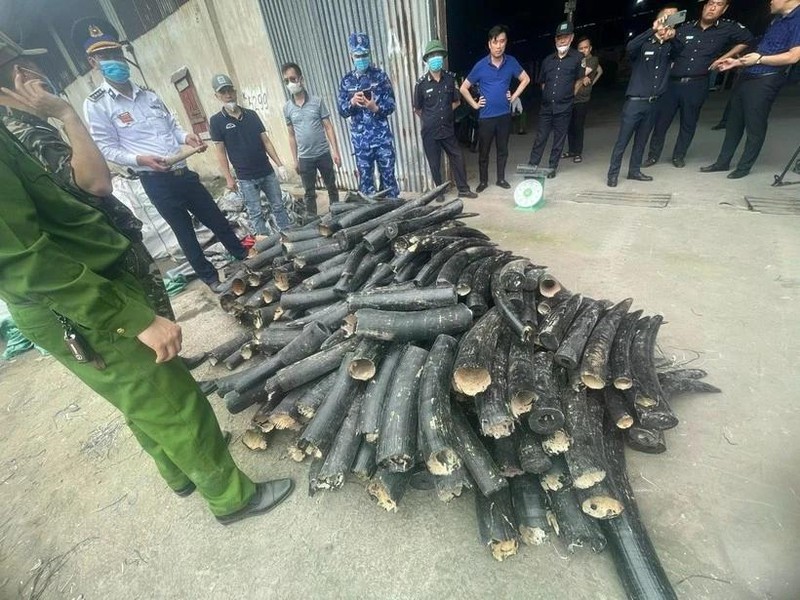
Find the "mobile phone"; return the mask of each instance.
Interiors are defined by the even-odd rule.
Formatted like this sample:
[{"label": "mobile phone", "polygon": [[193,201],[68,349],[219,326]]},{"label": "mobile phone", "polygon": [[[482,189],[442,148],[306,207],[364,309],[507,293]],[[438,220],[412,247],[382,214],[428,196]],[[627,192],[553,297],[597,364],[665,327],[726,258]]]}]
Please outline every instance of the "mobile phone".
[{"label": "mobile phone", "polygon": [[362,90],[362,92],[364,96],[367,100],[370,100],[372,97],[372,91],[368,89],[369,90]]},{"label": "mobile phone", "polygon": [[686,21],[687,13],[686,9],[678,12],[668,16],[665,21],[665,26],[673,28],[677,25],[684,23]]}]

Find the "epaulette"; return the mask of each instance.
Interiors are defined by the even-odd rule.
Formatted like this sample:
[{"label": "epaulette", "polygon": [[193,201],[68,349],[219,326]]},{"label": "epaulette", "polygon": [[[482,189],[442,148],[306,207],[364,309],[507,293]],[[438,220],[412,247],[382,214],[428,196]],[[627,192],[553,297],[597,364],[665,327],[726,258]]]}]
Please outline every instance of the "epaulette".
[{"label": "epaulette", "polygon": [[106,94],[106,89],[102,87],[99,87],[88,96],[88,99],[93,102],[96,102]]},{"label": "epaulette", "polygon": [[720,20],[730,24],[733,25],[737,26],[741,29],[745,29],[746,28],[744,25],[737,21],[732,19],[720,19]]}]

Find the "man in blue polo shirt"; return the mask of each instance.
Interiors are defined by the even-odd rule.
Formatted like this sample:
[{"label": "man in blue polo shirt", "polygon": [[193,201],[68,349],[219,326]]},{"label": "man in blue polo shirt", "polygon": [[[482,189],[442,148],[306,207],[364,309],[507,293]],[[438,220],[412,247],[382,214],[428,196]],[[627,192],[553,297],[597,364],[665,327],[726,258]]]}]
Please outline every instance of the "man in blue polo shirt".
[{"label": "man in blue polo shirt", "polygon": [[713,164],[699,169],[703,172],[727,171],[745,131],[747,135],[745,146],[737,167],[726,176],[731,179],[738,179],[748,175],[760,152],[766,137],[769,113],[776,98],[786,79],[787,67],[800,68],[800,0],[770,0],[771,13],[776,16],[755,51],[738,58],[729,58],[722,62],[719,68],[724,71],[740,67],[742,71],[731,98],[725,138],[719,156]]},{"label": "man in blue polo shirt", "polygon": [[[270,231],[263,213],[260,198],[261,190],[265,193],[277,227],[282,230],[291,224],[283,204],[280,184],[268,157],[277,165],[281,180],[287,180],[286,170],[279,158],[260,118],[254,111],[241,107],[237,101],[237,93],[230,76],[219,74],[212,77],[212,86],[223,106],[220,112],[210,118],[210,137],[216,143],[217,155],[221,172],[225,178],[228,189],[233,190],[239,189],[244,198],[246,209],[255,235],[268,235]],[[236,180],[230,170],[229,159],[234,168]]]},{"label": "man in blue polo shirt", "polygon": [[[497,159],[497,185],[507,190],[511,186],[505,179],[505,168],[508,155],[508,143],[512,121],[511,104],[519,97],[530,82],[530,78],[515,58],[505,54],[508,37],[508,29],[503,25],[497,25],[488,32],[488,43],[489,55],[478,61],[460,87],[460,91],[467,103],[479,112],[479,184],[475,190],[479,193],[488,188],[488,162],[492,141],[495,140]],[[474,84],[479,90],[479,98],[476,103],[469,90]],[[516,77],[520,83],[512,95],[510,89],[511,79]]]}]

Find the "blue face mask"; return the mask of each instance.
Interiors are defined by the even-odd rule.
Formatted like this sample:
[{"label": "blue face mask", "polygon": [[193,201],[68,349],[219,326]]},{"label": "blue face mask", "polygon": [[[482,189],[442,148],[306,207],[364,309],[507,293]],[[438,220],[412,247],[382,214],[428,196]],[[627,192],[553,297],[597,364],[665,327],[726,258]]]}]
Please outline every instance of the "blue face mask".
[{"label": "blue face mask", "polygon": [[355,57],[353,60],[354,66],[356,71],[364,73],[368,68],[370,64],[370,56],[365,56],[363,57]]},{"label": "blue face mask", "polygon": [[100,60],[99,65],[100,69],[104,77],[111,82],[122,84],[127,83],[130,79],[130,67],[127,62],[119,60]]},{"label": "blue face mask", "polygon": [[442,70],[444,62],[444,58],[440,56],[434,56],[429,58],[427,62],[429,70],[433,72],[437,72]]}]

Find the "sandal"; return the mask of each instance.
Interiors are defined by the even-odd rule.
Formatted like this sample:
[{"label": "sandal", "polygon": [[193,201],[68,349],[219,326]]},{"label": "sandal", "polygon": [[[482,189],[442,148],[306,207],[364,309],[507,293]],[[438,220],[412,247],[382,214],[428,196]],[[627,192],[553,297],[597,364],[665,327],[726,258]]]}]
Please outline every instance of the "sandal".
[{"label": "sandal", "polygon": [[576,163],[581,163],[582,161],[583,160],[581,155],[575,155],[573,159],[573,162]]}]

